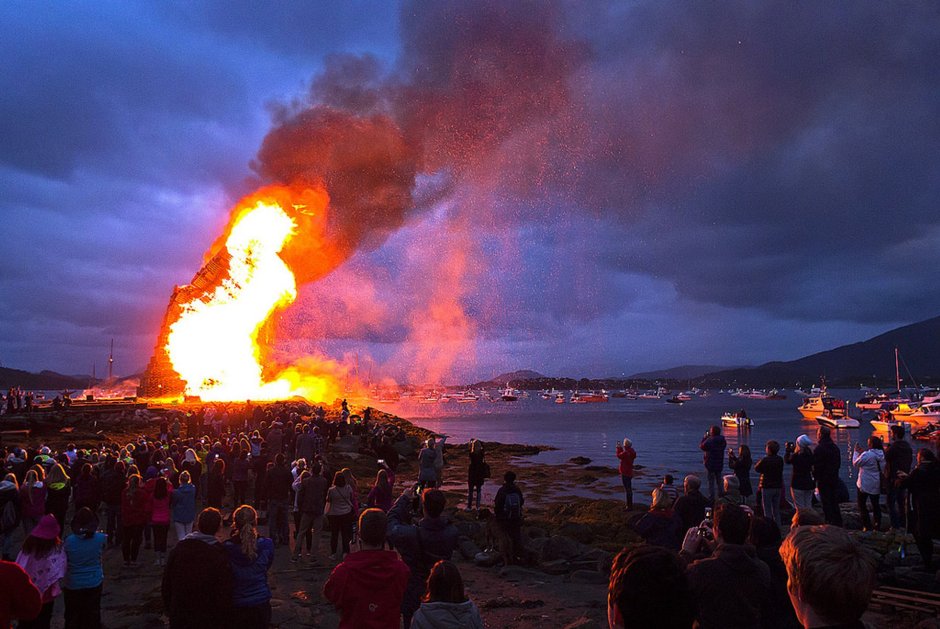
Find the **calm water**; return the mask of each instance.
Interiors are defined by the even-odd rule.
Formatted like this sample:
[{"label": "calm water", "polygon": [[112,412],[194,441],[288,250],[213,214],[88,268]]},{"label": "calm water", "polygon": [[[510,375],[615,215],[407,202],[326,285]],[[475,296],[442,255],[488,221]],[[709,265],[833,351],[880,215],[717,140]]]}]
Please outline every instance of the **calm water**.
[{"label": "calm water", "polygon": [[[561,463],[575,456],[586,456],[595,464],[616,466],[615,445],[625,437],[630,437],[638,454],[636,463],[646,466],[648,475],[634,482],[643,490],[658,484],[663,473],[673,473],[681,487],[681,477],[688,473],[703,474],[702,453],[698,447],[703,434],[711,425],[720,425],[720,416],[726,411],[744,407],[757,425],[746,431],[723,426],[722,433],[732,448],[743,442],[750,447],[755,460],[763,455],[765,441],[775,439],[781,443],[794,440],[802,433],[815,438],[817,422],[805,420],[796,409],[803,398],[787,390],[785,400],[754,400],[719,394],[696,398],[680,406],[660,400],[629,400],[613,397],[608,403],[584,404],[556,404],[535,394],[515,402],[495,402],[418,404],[408,401],[387,405],[385,409],[406,418],[427,429],[449,435],[452,443],[465,442],[472,438],[498,442],[549,445],[559,449],[539,454],[534,460],[547,463]],[[863,418],[860,429],[833,431],[834,439],[843,452],[843,477],[851,489],[855,485],[847,459],[847,448],[857,440],[864,444],[871,432],[867,415],[854,408],[854,403],[862,394],[857,390],[833,390],[832,395],[852,401],[852,417]]]}]

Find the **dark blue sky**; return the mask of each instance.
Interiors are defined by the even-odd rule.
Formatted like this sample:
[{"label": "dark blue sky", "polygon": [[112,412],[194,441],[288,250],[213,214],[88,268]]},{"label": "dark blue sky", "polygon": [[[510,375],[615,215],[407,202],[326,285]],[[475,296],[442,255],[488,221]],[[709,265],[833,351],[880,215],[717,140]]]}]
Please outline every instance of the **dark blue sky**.
[{"label": "dark blue sky", "polygon": [[[938,314],[936,255],[940,247],[940,10],[935,5],[868,2],[837,4],[490,2],[234,3],[0,3],[0,212],[6,232],[0,251],[0,360],[3,366],[74,373],[103,370],[112,336],[119,374],[145,366],[172,287],[188,281],[225,224],[232,202],[262,183],[323,175],[338,183],[337,234],[354,237],[355,254],[324,280],[302,287],[299,301],[280,317],[279,350],[373,357],[378,369],[396,378],[462,380],[525,367],[556,375],[617,375],[686,363],[749,364],[801,356]],[[325,109],[344,115],[333,143],[369,142],[344,131],[358,120],[388,120],[407,147],[379,172],[300,162],[295,150]],[[375,209],[391,188],[400,207]]]}]

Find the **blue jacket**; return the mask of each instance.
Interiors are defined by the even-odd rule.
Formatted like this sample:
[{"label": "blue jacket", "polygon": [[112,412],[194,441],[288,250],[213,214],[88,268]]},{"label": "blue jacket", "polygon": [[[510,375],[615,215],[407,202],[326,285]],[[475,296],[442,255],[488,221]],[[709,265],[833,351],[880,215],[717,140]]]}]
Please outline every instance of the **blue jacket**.
[{"label": "blue jacket", "polygon": [[722,472],[724,465],[724,455],[727,444],[726,439],[721,434],[704,438],[700,444],[700,449],[704,451],[704,464],[707,471],[717,473]]},{"label": "blue jacket", "polygon": [[184,483],[172,493],[172,518],[174,522],[188,523],[196,521],[196,487],[191,483]]},{"label": "blue jacket", "polygon": [[225,541],[224,546],[227,552],[234,576],[233,593],[233,606],[238,607],[251,607],[263,604],[269,601],[272,596],[268,583],[267,574],[273,562],[274,556],[274,545],[270,538],[259,537],[257,541],[257,557],[252,561],[241,551],[241,542],[237,537]]}]

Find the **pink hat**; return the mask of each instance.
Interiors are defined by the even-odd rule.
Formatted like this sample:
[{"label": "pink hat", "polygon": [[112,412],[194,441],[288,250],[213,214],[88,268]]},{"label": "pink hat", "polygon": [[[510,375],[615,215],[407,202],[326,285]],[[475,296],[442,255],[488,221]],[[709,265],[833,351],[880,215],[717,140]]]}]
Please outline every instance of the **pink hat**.
[{"label": "pink hat", "polygon": [[61,529],[57,521],[54,516],[48,514],[43,516],[32,530],[30,534],[36,538],[48,540],[53,540],[59,537]]}]

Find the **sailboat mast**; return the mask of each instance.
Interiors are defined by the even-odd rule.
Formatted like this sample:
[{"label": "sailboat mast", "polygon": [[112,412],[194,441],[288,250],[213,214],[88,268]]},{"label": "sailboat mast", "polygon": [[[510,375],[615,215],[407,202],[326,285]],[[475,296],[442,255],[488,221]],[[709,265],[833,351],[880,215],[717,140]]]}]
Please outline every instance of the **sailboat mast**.
[{"label": "sailboat mast", "polygon": [[110,344],[110,349],[108,363],[108,381],[110,382],[113,377],[113,337]]},{"label": "sailboat mast", "polygon": [[899,351],[897,347],[895,349],[896,375],[896,382],[899,395],[901,391],[900,385],[899,364]]}]

